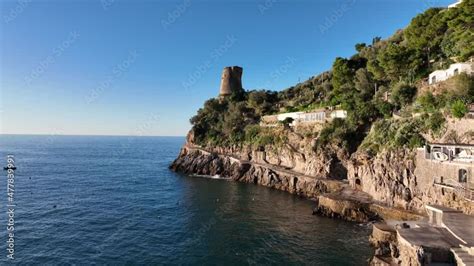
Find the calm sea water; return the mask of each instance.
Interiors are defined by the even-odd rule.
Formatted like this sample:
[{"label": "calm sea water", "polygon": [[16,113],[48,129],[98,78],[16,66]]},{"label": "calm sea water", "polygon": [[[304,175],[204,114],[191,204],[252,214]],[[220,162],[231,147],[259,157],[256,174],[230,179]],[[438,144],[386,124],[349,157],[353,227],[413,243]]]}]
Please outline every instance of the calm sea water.
[{"label": "calm sea water", "polygon": [[[372,252],[367,241],[369,230],[366,226],[311,215],[312,202],[278,191],[258,186],[227,181],[183,176],[169,171],[168,167],[179,151],[184,138],[152,137],[131,138],[127,137],[30,136],[0,135],[0,153],[3,167],[6,163],[6,154],[14,154],[17,168],[15,179],[15,263],[27,264],[275,264],[365,265]],[[6,172],[2,171],[0,190],[0,260],[2,264],[6,262],[7,218]]]}]

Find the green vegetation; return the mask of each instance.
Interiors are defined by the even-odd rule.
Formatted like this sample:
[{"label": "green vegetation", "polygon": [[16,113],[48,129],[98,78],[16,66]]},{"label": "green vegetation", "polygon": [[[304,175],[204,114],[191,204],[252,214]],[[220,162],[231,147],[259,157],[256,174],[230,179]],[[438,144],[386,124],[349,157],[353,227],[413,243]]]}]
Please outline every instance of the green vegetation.
[{"label": "green vegetation", "polygon": [[463,73],[452,78],[443,85],[448,88],[443,88],[443,92],[435,96],[432,92],[428,91],[423,93],[418,96],[416,102],[420,111],[427,113],[433,113],[445,109],[449,111],[453,116],[459,118],[463,117],[467,110],[466,104],[474,102],[474,79]]},{"label": "green vegetation", "polygon": [[[361,145],[373,151],[378,151],[383,148],[415,147],[424,143],[421,135],[426,133],[437,134],[443,130],[444,114],[450,114],[455,117],[462,117],[466,112],[466,104],[474,102],[474,79],[464,74],[459,75],[446,82],[448,89],[436,93],[424,92],[417,93],[421,80],[434,70],[446,68],[453,60],[464,61],[474,55],[474,0],[465,0],[458,7],[448,9],[432,8],[415,17],[406,29],[397,31],[392,37],[384,40],[376,36],[371,44],[359,43],[355,45],[356,54],[349,58],[336,58],[330,71],[321,74],[280,92],[264,91],[236,91],[232,96],[222,100],[212,99],[207,101],[204,106],[191,121],[195,135],[195,141],[202,145],[229,145],[240,144],[265,145],[285,142],[284,138],[275,136],[276,129],[263,129],[258,126],[261,116],[283,112],[308,111],[323,107],[337,106],[346,110],[349,116],[344,120],[337,119],[326,125],[319,135],[318,146],[334,144],[339,145],[351,152]],[[394,111],[403,113],[405,118],[399,121],[388,120]],[[422,117],[412,119],[412,112],[422,112]],[[385,95],[390,95],[388,102]],[[290,121],[282,123],[288,125]]]},{"label": "green vegetation", "polygon": [[451,106],[451,111],[452,115],[456,118],[463,118],[468,111],[468,109],[463,101],[459,100],[457,100],[453,102]]},{"label": "green vegetation", "polygon": [[323,129],[320,133],[317,144],[319,148],[329,144],[333,144],[342,147],[347,150],[351,152],[355,151],[357,147],[356,147],[361,140],[361,135],[357,133],[357,128],[347,123],[342,119],[336,118]]},{"label": "green vegetation", "polygon": [[392,93],[392,100],[394,104],[398,107],[402,107],[412,103],[414,97],[416,93],[416,88],[405,83],[399,83],[394,86]]},{"label": "green vegetation", "polygon": [[292,124],[294,120],[293,118],[289,117],[285,118],[282,122],[281,120],[280,122],[284,127],[288,129],[290,126],[290,124]]},{"label": "green vegetation", "polygon": [[272,129],[267,128],[263,128],[258,125],[248,125],[245,129],[245,138],[244,142],[251,145],[255,147],[262,147],[268,145],[272,145],[278,147],[282,146],[286,141],[286,136],[283,131],[278,134],[279,132]]},{"label": "green vegetation", "polygon": [[364,149],[370,153],[376,153],[384,149],[397,148],[402,147],[413,148],[421,146],[424,141],[420,133],[422,127],[422,123],[420,119],[410,119],[408,120],[380,120],[375,122],[370,132],[361,144],[360,149]]},{"label": "green vegetation", "polygon": [[421,95],[417,98],[417,102],[419,106],[423,112],[430,113],[435,112],[435,111],[440,109],[440,107],[444,104],[440,104],[439,99],[440,97],[435,97],[432,93],[428,91]]},{"label": "green vegetation", "polygon": [[438,111],[430,115],[425,115],[421,118],[425,121],[424,126],[424,132],[426,133],[430,133],[434,135],[438,135],[441,131],[446,120],[445,119],[443,115]]}]

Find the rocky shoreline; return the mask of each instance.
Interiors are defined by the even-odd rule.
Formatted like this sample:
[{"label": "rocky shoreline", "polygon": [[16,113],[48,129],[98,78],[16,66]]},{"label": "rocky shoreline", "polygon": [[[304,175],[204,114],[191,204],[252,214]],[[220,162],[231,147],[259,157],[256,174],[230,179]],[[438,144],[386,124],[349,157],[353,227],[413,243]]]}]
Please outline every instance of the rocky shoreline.
[{"label": "rocky shoreline", "polygon": [[[287,147],[276,152],[237,148],[203,148],[192,144],[189,139],[177,158],[169,167],[174,171],[190,175],[221,176],[238,182],[251,183],[284,191],[313,200],[315,204],[312,214],[361,223],[375,223],[369,242],[373,245],[375,252],[370,264],[375,265],[407,264],[414,265],[423,265],[428,261],[439,261],[448,263],[456,263],[460,256],[470,257],[463,254],[469,251],[458,250],[459,255],[453,251],[460,245],[447,230],[429,222],[425,205],[441,203],[458,209],[441,208],[451,212],[468,213],[472,212],[473,203],[461,199],[453,200],[453,192],[436,190],[432,184],[422,182],[421,175],[417,169],[416,160],[420,160],[414,151],[410,152],[403,151],[381,154],[373,159],[355,154],[348,159],[332,161],[337,152],[332,151],[314,152],[309,152],[289,155]],[[333,179],[334,171],[339,172],[347,166],[346,179]],[[303,163],[310,161],[312,168],[305,167]],[[355,184],[358,178],[364,180],[362,184]],[[302,168],[306,173],[299,172]],[[442,248],[437,247],[442,242]],[[464,216],[470,219],[469,215]]]},{"label": "rocky shoreline", "polygon": [[315,200],[315,207],[312,213],[356,222],[363,222],[378,221],[388,219],[404,220],[422,218],[418,213],[398,208],[395,208],[373,200],[371,196],[366,193],[351,188],[347,181],[313,177],[276,165],[239,159],[233,156],[208,151],[202,148],[185,146],[181,150],[178,157],[169,168],[175,171],[190,175],[222,176],[239,182],[252,183],[283,191]]},{"label": "rocky shoreline", "polygon": [[[414,161],[406,161],[402,164],[398,161],[399,168],[389,169],[390,165],[383,165],[382,161],[370,164],[366,162],[362,165],[359,158],[343,162],[350,167],[347,175],[371,177],[375,174],[374,169],[379,169],[385,175],[372,179],[391,183],[381,183],[379,189],[375,188],[375,197],[361,190],[355,188],[346,180],[337,180],[329,178],[311,176],[295,171],[290,167],[284,167],[292,163],[279,161],[279,165],[269,163],[268,155],[258,155],[262,152],[237,149],[224,149],[220,148],[209,150],[187,143],[181,150],[179,155],[169,168],[174,171],[190,175],[221,176],[235,181],[260,185],[308,198],[315,202],[313,214],[355,222],[374,223],[373,232],[369,241],[374,247],[375,253],[370,265],[385,265],[398,264],[423,265],[427,261],[439,261],[454,263],[453,251],[458,245],[445,229],[441,229],[427,222],[426,214],[422,214],[418,207],[423,204],[424,193],[433,193],[429,191],[420,191],[419,184],[411,182],[411,178],[416,181]],[[421,239],[427,235],[436,239],[448,239],[441,241],[443,248],[437,248],[438,240],[419,240],[416,236],[410,240],[411,235],[420,236]],[[413,195],[406,197],[406,188],[411,188],[400,183],[400,178],[413,185]],[[393,197],[392,204],[387,204],[385,193]],[[413,171],[408,171],[402,165],[409,165]],[[396,161],[393,154],[384,156]],[[456,201],[457,206],[472,206],[472,204],[461,205]],[[402,153],[405,158],[411,154]],[[316,171],[322,171],[317,168],[312,169]],[[285,153],[280,153],[281,159]],[[400,204],[406,207],[401,209]]]}]

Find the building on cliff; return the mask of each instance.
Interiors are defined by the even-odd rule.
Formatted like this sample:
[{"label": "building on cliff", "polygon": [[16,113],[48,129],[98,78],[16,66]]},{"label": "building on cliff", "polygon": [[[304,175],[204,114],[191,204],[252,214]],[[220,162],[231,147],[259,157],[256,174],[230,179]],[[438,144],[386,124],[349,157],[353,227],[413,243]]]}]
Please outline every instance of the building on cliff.
[{"label": "building on cliff", "polygon": [[288,118],[294,119],[293,120],[293,121],[290,125],[290,126],[294,126],[299,118],[300,115],[304,113],[305,112],[291,112],[289,113],[285,113],[273,115],[267,115],[262,117],[261,120],[260,125],[263,126],[270,127],[277,126],[279,122],[283,121]]},{"label": "building on cliff", "polygon": [[294,126],[300,124],[322,123],[331,122],[333,119],[338,118],[345,119],[347,116],[347,111],[340,109],[335,110],[323,109],[317,109],[312,111],[306,112],[297,112],[285,113],[274,115],[262,116],[260,125],[269,127],[276,126],[278,122],[283,121],[287,118],[292,118],[294,122],[289,125]]},{"label": "building on cliff", "polygon": [[446,80],[452,77],[462,73],[467,73],[465,74],[471,75],[474,73],[474,69],[473,65],[474,63],[472,57],[471,60],[467,62],[451,64],[448,69],[444,70],[437,70],[431,73],[428,80],[429,85],[432,85]]},{"label": "building on cliff", "polygon": [[451,144],[429,143],[424,147],[424,160],[420,160],[418,163],[419,167],[424,167],[428,173],[433,173],[433,185],[444,190],[451,190],[460,197],[470,201],[474,202],[474,145],[462,144]]},{"label": "building on cliff", "polygon": [[458,0],[457,2],[452,4],[447,7],[449,8],[455,8],[456,7],[464,1],[462,0]]},{"label": "building on cliff", "polygon": [[222,72],[220,88],[219,95],[221,97],[225,97],[230,95],[235,91],[242,89],[242,84],[241,80],[243,72],[243,68],[238,66],[233,66],[231,67],[225,67]]}]

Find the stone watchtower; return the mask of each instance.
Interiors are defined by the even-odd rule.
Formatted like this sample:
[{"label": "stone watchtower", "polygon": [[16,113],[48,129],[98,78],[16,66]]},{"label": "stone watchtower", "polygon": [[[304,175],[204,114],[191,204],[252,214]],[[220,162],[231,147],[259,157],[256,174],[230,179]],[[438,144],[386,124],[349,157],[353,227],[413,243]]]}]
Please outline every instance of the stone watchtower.
[{"label": "stone watchtower", "polygon": [[226,67],[224,68],[222,73],[220,89],[219,96],[222,97],[228,96],[232,94],[232,92],[238,90],[242,89],[242,84],[241,79],[243,71],[243,68],[242,68],[238,66],[234,66],[230,67]]}]

